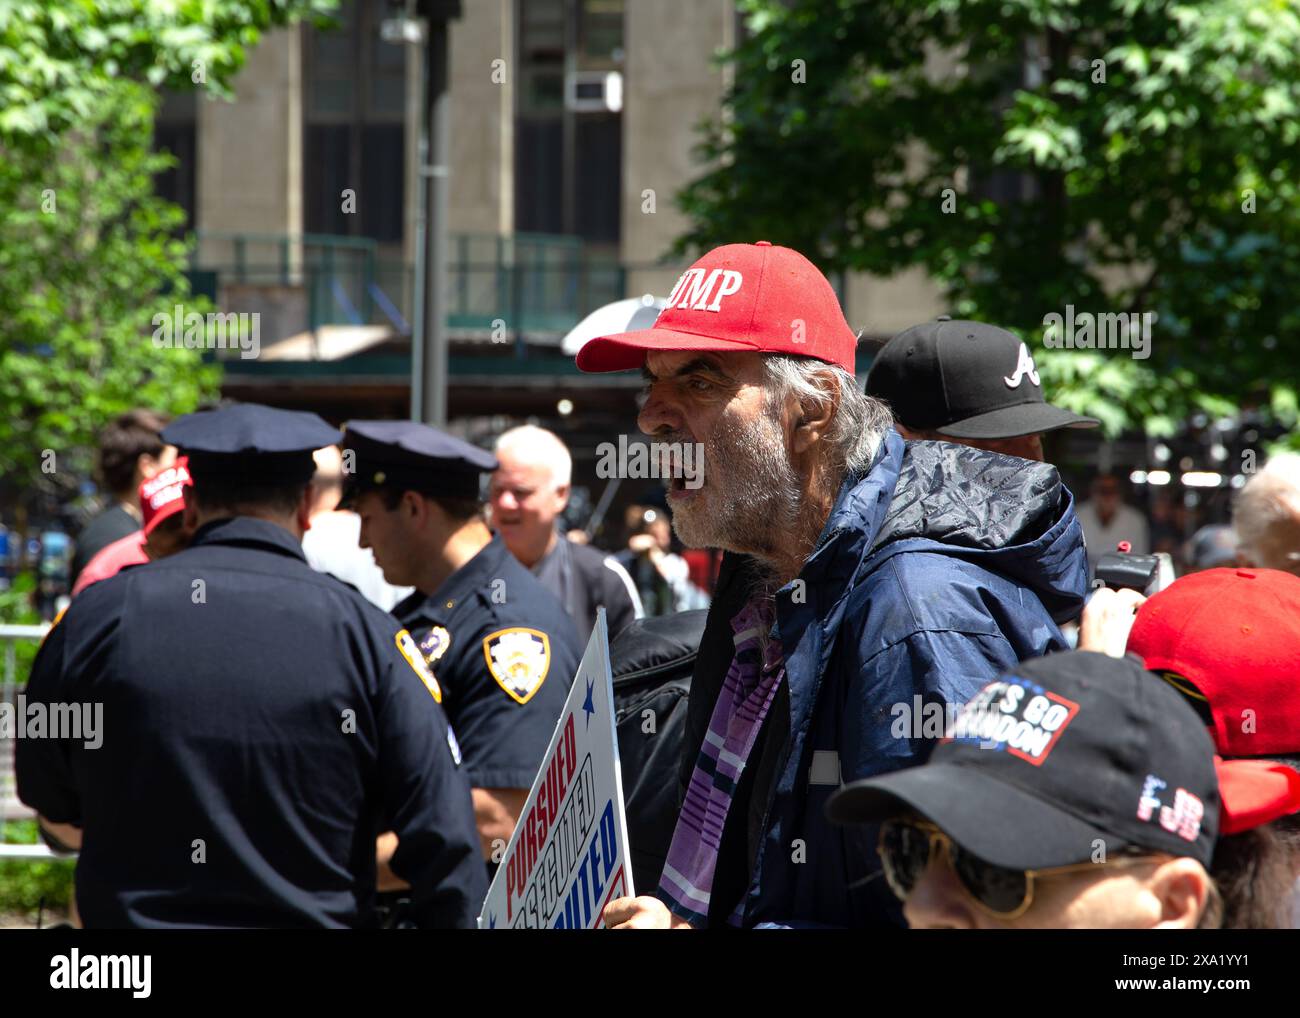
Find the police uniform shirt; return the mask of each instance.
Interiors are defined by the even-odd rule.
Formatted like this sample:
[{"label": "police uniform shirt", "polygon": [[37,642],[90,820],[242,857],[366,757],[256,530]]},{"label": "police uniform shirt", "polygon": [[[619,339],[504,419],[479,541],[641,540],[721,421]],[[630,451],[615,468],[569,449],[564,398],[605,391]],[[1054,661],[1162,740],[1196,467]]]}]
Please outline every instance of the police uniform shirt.
[{"label": "police uniform shirt", "polygon": [[20,797],[48,820],[81,826],[84,840],[76,876],[78,907],[87,926],[351,927],[374,924],[376,835],[393,829],[400,839],[391,867],[412,885],[416,921],[425,926],[472,926],[487,888],[466,776],[431,673],[392,618],[341,582],[310,570],[294,535],[269,521],[239,516],[204,525],[189,549],[98,583],[81,594],[43,643],[27,688],[28,703],[103,705],[97,749],[85,739],[19,739],[17,766]]},{"label": "police uniform shirt", "polygon": [[576,632],[561,603],[515,560],[498,535],[427,598],[419,590],[396,606],[393,613],[410,632],[443,691],[443,703],[463,752],[472,788],[530,788],[574,678],[582,649]]}]

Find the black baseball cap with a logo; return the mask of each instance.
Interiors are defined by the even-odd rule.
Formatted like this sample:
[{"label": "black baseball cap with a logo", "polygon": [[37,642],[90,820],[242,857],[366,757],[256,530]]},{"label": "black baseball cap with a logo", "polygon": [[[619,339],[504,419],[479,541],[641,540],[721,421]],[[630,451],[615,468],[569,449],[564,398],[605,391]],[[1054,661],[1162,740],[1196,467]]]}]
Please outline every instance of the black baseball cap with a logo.
[{"label": "black baseball cap with a logo", "polygon": [[1220,798],[1214,746],[1196,712],[1174,689],[1131,658],[1119,659],[1092,652],[1074,650],[1031,660],[989,684],[956,714],[947,736],[923,765],[848,784],[833,795],[826,806],[830,820],[843,824],[882,821],[909,811],[922,814],[967,851],[988,863],[1010,869],[1043,869],[1093,861],[1099,840],[1109,854],[1124,849],[1192,857],[1208,867],[1220,824]]},{"label": "black baseball cap with a logo", "polygon": [[906,329],[888,342],[874,358],[866,383],[866,393],[889,403],[896,420],[911,430],[932,431],[955,438],[982,439],[1010,438],[1068,427],[1096,427],[1100,421],[1046,403],[1038,372],[1027,345],[1010,332],[987,323],[941,318]]}]

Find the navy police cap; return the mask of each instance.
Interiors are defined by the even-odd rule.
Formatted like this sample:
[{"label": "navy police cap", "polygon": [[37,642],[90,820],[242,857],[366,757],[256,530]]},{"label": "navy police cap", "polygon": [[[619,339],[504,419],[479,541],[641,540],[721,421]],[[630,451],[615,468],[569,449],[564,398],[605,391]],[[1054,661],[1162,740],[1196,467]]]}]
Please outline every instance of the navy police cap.
[{"label": "navy police cap", "polygon": [[[433,496],[476,499],[480,497],[480,474],[497,470],[498,462],[492,454],[472,444],[429,425],[408,421],[363,421],[347,421],[344,438],[346,479],[344,496],[350,500],[361,492],[381,487],[416,491]],[[353,461],[348,465],[347,454],[353,452]]]},{"label": "navy police cap", "polygon": [[314,413],[278,409],[251,403],[242,403],[182,416],[163,429],[161,436],[166,443],[176,446],[190,457],[189,466],[197,488],[202,488],[202,477],[218,475],[260,480],[278,480],[291,483],[309,480],[314,471],[313,451],[340,442],[342,435]]}]

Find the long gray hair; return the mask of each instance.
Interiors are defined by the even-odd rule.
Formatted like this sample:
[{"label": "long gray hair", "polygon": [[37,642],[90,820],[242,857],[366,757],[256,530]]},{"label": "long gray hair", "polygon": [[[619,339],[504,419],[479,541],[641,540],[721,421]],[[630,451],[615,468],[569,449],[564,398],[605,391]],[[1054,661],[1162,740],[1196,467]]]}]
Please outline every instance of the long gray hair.
[{"label": "long gray hair", "polygon": [[[836,409],[825,436],[831,456],[830,467],[841,476],[865,473],[892,424],[892,415],[884,403],[867,395],[859,386],[853,375],[842,368],[810,357],[786,355],[770,355],[763,360],[770,404],[775,406],[792,394],[801,404],[824,410],[826,402],[836,402]],[[823,379],[829,373],[837,384],[826,388]]]}]

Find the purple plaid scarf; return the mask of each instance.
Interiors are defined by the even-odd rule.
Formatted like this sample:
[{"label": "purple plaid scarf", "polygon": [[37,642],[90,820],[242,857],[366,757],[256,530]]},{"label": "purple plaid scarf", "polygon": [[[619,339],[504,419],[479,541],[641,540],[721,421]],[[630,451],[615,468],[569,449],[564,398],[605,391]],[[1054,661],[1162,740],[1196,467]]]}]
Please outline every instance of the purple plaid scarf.
[{"label": "purple plaid scarf", "polygon": [[[674,914],[698,926],[707,923],[714,873],[724,826],[743,769],[784,674],[781,645],[775,639],[760,647],[760,634],[771,627],[770,605],[749,604],[731,620],[736,651],[718,699],[687,790],[660,883],[659,894]],[[739,926],[743,906],[743,897],[727,921]]]}]

